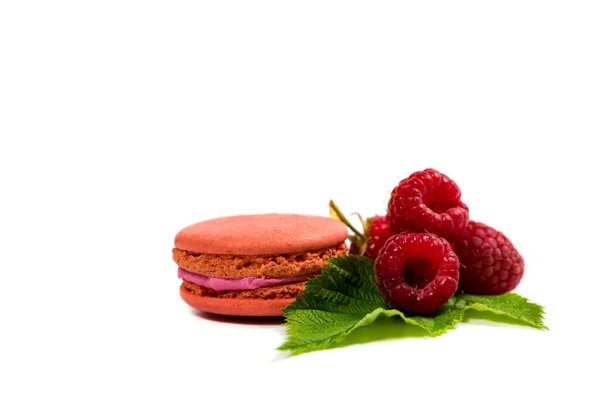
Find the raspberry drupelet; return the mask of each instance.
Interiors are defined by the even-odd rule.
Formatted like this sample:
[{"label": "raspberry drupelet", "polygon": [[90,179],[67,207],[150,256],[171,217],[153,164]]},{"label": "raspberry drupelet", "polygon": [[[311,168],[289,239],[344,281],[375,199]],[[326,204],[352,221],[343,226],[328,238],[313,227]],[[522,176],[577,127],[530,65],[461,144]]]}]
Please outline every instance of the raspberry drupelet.
[{"label": "raspberry drupelet", "polygon": [[387,221],[392,233],[397,234],[405,232],[429,232],[450,240],[466,227],[469,217],[468,207],[461,200],[461,192],[457,184],[445,175],[434,169],[427,169],[412,174],[407,178],[402,180],[393,190],[388,205]]},{"label": "raspberry drupelet", "polygon": [[500,232],[482,223],[470,221],[467,226],[455,239],[453,243],[455,252],[464,268],[460,268],[459,290],[469,294],[488,295],[498,295],[512,290],[519,284],[524,272],[524,260],[508,238]]},{"label": "raspberry drupelet", "polygon": [[380,292],[390,307],[411,314],[429,315],[435,313],[457,291],[459,276],[459,262],[448,241],[433,234],[425,233],[408,233],[393,236],[387,240],[376,259],[374,269],[375,282]]},{"label": "raspberry drupelet", "polygon": [[365,255],[371,259],[375,259],[386,241],[392,234],[387,224],[386,217],[384,216],[377,216],[369,219],[367,224],[368,228],[368,240]]}]

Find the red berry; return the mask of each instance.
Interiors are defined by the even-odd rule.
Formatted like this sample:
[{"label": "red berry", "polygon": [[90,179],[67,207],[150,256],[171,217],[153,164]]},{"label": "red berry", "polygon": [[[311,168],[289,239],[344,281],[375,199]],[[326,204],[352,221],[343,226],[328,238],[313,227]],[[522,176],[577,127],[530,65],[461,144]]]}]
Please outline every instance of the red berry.
[{"label": "red berry", "polygon": [[393,236],[387,240],[375,261],[374,274],[377,287],[389,306],[404,312],[427,315],[435,313],[457,291],[459,276],[459,263],[458,258],[447,241],[433,234],[425,233],[408,233]]},{"label": "red berry", "polygon": [[500,232],[482,223],[469,221],[465,230],[454,239],[454,250],[458,256],[461,263],[465,268],[460,268],[459,290],[472,294],[489,295],[498,295],[512,290],[519,284],[524,272],[524,260],[508,238]]},{"label": "red berry", "polygon": [[378,216],[370,218],[367,222],[368,232],[367,231],[368,239],[365,255],[371,259],[375,259],[386,241],[392,234],[388,226],[385,216]]},{"label": "red berry", "polygon": [[400,182],[392,192],[388,205],[387,221],[392,232],[397,234],[405,232],[427,232],[435,234],[450,240],[457,234],[465,228],[469,218],[468,207],[461,200],[461,192],[456,183],[443,174],[434,169],[427,169],[423,171],[416,172]]}]

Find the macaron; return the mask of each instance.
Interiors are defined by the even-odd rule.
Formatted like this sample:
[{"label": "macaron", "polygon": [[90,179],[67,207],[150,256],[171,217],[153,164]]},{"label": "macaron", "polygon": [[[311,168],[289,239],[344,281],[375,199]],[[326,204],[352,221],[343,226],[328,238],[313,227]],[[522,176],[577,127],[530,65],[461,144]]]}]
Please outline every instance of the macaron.
[{"label": "macaron", "polygon": [[211,313],[235,316],[283,316],[282,309],[292,302],[304,289],[304,282],[318,274],[328,265],[327,259],[347,253],[346,239],[347,231],[344,224],[332,218],[292,214],[261,214],[232,216],[208,220],[188,226],[176,234],[172,257],[178,266],[178,275],[182,280],[180,295],[187,304],[196,309]]}]

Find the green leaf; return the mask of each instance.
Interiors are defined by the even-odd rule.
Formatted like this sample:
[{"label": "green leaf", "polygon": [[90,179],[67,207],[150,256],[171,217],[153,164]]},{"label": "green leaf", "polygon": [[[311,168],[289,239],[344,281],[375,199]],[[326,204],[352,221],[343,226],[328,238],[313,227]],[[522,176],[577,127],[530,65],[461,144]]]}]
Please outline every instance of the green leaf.
[{"label": "green leaf", "polygon": [[[430,336],[438,336],[453,328],[456,323],[462,321],[464,314],[464,310],[460,309],[454,309],[443,306],[435,316],[430,317],[416,316],[408,317],[399,310],[379,308],[375,310],[368,315],[370,318],[366,320],[369,324],[373,322],[377,316],[382,315],[388,317],[392,317],[397,316],[403,319],[407,323],[414,325],[426,330]],[[359,326],[364,326],[368,323],[363,323]],[[365,322],[364,320],[360,322]]]},{"label": "green leaf", "polygon": [[386,306],[374,283],[373,272],[373,261],[365,257],[350,255],[327,260],[330,266],[324,270],[322,274],[306,282],[304,292],[292,303],[284,309],[288,338],[279,350],[291,350],[293,355],[309,351],[326,348],[341,341],[353,330],[360,326],[367,325],[373,322],[377,316],[369,316],[373,311]]},{"label": "green leaf", "polygon": [[322,274],[308,281],[305,286],[305,291],[292,303],[284,309],[288,338],[279,350],[290,350],[294,355],[310,351],[328,348],[341,341],[355,329],[373,323],[380,314],[389,317],[398,316],[408,323],[424,328],[431,336],[440,335],[453,327],[455,323],[462,319],[465,310],[451,308],[444,306],[441,312],[432,317],[408,317],[398,310],[389,310],[375,285],[373,274],[373,260],[361,256],[349,255],[328,260],[330,266],[324,270]]},{"label": "green leaf", "polygon": [[431,336],[438,336],[453,328],[457,322],[462,322],[466,310],[487,311],[517,319],[531,326],[543,329],[543,308],[518,295],[511,293],[498,296],[477,296],[460,294],[453,297],[433,316],[406,316],[400,311],[388,308],[375,285],[373,273],[373,260],[362,256],[349,255],[328,260],[329,265],[322,274],[308,281],[302,294],[284,310],[287,330],[287,339],[278,349],[289,350],[294,355],[316,350],[329,348],[341,342],[355,329],[372,324],[381,315],[388,317],[399,317],[407,323],[420,327]]},{"label": "green leaf", "polygon": [[549,329],[543,324],[544,314],[544,310],[542,306],[530,302],[525,298],[514,293],[505,293],[505,294],[494,296],[483,296],[463,294],[456,295],[455,297],[465,302],[465,309],[471,309],[479,311],[487,311],[495,314],[502,315],[521,321],[530,326],[540,329]]}]

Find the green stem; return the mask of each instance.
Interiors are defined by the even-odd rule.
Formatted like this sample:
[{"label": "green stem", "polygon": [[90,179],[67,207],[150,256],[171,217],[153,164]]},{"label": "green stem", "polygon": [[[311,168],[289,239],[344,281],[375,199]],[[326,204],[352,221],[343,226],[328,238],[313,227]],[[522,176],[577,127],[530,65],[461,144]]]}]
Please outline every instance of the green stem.
[{"label": "green stem", "polygon": [[363,240],[366,240],[365,236],[355,228],[342,213],[335,203],[331,200],[330,200],[329,204],[331,209],[333,210],[340,220],[342,222],[351,230],[355,233],[355,235]]}]

